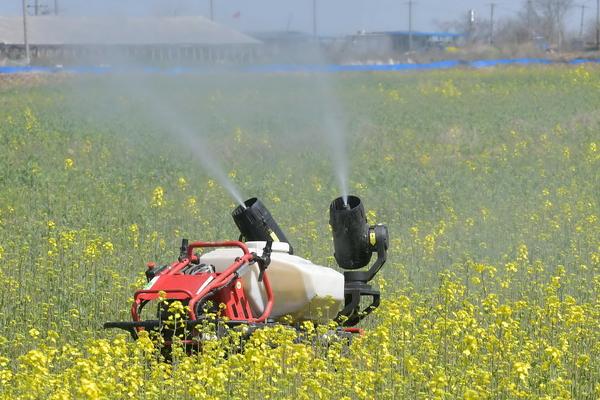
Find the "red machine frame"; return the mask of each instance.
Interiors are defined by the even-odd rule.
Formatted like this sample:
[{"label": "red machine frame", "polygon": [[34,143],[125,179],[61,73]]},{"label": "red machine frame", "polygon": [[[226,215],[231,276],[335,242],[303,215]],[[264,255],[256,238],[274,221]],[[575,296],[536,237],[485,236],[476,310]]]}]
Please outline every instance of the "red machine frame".
[{"label": "red machine frame", "polygon": [[[149,288],[136,291],[131,308],[132,321],[110,322],[104,324],[104,328],[117,328],[129,331],[135,340],[140,332],[147,329],[154,330],[164,328],[174,330],[161,320],[141,320],[141,309],[152,300],[180,301],[187,304],[187,318],[184,323],[193,338],[196,328],[204,319],[199,319],[196,310],[198,304],[209,297],[217,304],[225,304],[219,315],[231,326],[240,325],[263,326],[272,322],[268,320],[274,304],[274,296],[266,269],[270,259],[270,244],[266,248],[262,257],[250,252],[244,242],[236,241],[204,242],[198,241],[182,247],[182,253],[178,261],[157,271],[149,282]],[[196,274],[185,274],[184,269],[191,264],[199,264],[199,257],[193,254],[195,248],[217,248],[220,247],[238,247],[244,253],[222,272],[203,272]],[[267,299],[265,307],[260,316],[255,316],[246,297],[241,279],[253,263],[258,263],[261,273],[258,279],[264,286]],[[364,331],[358,328],[342,327],[343,332],[362,335]],[[195,344],[186,334],[188,338],[180,341],[187,345]],[[163,345],[171,346],[171,340],[164,340]],[[154,269],[154,264],[149,264],[149,270]]]},{"label": "red machine frame", "polygon": [[[150,282],[151,288],[136,291],[131,309],[132,322],[116,323],[109,323],[114,327],[130,330],[134,337],[141,331],[159,324],[159,321],[143,321],[140,316],[142,307],[148,302],[162,298],[169,300],[178,300],[187,303],[188,322],[194,323],[197,319],[196,311],[196,305],[208,295],[212,295],[216,303],[226,305],[220,314],[233,323],[237,322],[249,324],[265,323],[271,313],[274,301],[273,293],[267,273],[262,273],[262,283],[266,292],[267,300],[263,313],[259,316],[255,316],[246,297],[241,281],[241,277],[245,271],[241,270],[262,259],[255,254],[250,253],[245,243],[238,241],[206,242],[199,241],[190,243],[187,247],[185,258],[181,258],[170,266],[158,272]],[[192,253],[197,248],[217,248],[219,247],[238,247],[243,251],[243,255],[239,257],[227,268],[223,272],[205,273],[194,275],[189,275],[182,273],[183,269],[192,263],[198,263],[198,257]],[[225,290],[229,285],[231,290]]]}]

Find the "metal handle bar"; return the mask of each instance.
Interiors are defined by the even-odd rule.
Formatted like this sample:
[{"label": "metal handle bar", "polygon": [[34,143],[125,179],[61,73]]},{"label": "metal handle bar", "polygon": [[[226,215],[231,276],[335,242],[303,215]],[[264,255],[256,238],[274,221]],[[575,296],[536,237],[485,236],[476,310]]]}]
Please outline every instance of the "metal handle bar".
[{"label": "metal handle bar", "polygon": [[243,250],[244,255],[249,254],[248,246],[245,243],[238,241],[209,242],[203,242],[199,241],[197,242],[193,242],[188,245],[187,252],[187,258],[191,259],[193,255],[193,249],[198,248],[204,248],[211,247],[209,248],[218,247],[238,247]]}]

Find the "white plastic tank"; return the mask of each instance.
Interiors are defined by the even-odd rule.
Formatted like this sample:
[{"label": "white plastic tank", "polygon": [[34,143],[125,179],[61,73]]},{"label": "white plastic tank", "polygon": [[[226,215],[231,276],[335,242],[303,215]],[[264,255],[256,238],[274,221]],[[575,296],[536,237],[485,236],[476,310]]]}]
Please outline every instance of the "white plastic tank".
[{"label": "white plastic tank", "polygon": [[[336,317],[344,302],[344,278],[342,274],[332,269],[314,264],[310,261],[294,255],[289,255],[289,244],[281,242],[273,242],[271,258],[271,262],[266,271],[273,291],[274,301],[271,318],[277,319],[289,314],[295,321],[308,320],[319,322],[326,322]],[[252,309],[256,316],[263,313],[266,303],[266,294],[262,283],[258,283],[259,269],[255,263],[242,278],[242,283]],[[236,257],[242,256],[243,252],[238,248],[220,248],[200,255],[200,262],[214,265],[217,272],[222,272],[233,263]],[[261,255],[267,242],[247,242],[249,251]]]}]

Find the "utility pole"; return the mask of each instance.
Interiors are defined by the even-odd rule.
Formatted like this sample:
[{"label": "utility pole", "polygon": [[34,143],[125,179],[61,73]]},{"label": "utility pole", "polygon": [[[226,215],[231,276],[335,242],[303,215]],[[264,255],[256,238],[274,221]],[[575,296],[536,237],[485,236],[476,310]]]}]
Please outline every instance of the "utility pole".
[{"label": "utility pole", "polygon": [[313,37],[316,38],[317,38],[317,0],[313,0],[312,8],[313,20]]},{"label": "utility pole", "polygon": [[214,0],[210,0],[209,2],[210,14],[210,20],[213,21],[214,21]]},{"label": "utility pole", "polygon": [[54,0],[54,14],[57,16],[59,13],[59,0]]},{"label": "utility pole", "polygon": [[527,15],[527,28],[529,35],[529,40],[533,40],[532,18],[532,12],[533,8],[532,4],[532,0],[527,0],[527,11],[526,9]]},{"label": "utility pole", "polygon": [[412,7],[414,3],[414,1],[412,0],[408,0],[408,51],[412,51]]},{"label": "utility pole", "polygon": [[562,44],[561,21],[561,15],[560,11],[557,6],[556,14],[556,18],[555,25],[556,23],[557,44],[557,50],[560,54],[561,50]]},{"label": "utility pole", "polygon": [[27,65],[29,65],[31,60],[30,57],[30,51],[28,37],[27,16],[27,7],[26,0],[22,0],[22,5],[23,23],[24,37],[24,41],[26,60]]},{"label": "utility pole", "polygon": [[34,3],[34,15],[37,16],[39,15],[39,10],[40,6],[39,4],[39,0],[35,0]]},{"label": "utility pole", "polygon": [[495,9],[496,3],[490,3],[490,35],[489,44],[492,45],[494,44],[494,19]]},{"label": "utility pole", "polygon": [[471,43],[473,39],[474,34],[474,30],[476,19],[476,17],[475,10],[471,9],[468,12],[468,39],[469,43]]},{"label": "utility pole", "polygon": [[585,10],[586,6],[582,4],[580,7],[581,7],[581,13],[580,26],[579,39],[581,40],[583,39],[584,23]]},{"label": "utility pole", "polygon": [[600,0],[597,0],[596,17],[596,51],[600,50]]}]

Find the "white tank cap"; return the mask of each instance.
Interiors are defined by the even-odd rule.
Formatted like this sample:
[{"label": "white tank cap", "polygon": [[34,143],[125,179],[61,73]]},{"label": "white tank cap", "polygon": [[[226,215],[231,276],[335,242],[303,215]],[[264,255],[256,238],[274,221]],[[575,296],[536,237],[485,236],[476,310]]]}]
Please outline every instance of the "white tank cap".
[{"label": "white tank cap", "polygon": [[[267,241],[251,241],[246,243],[250,252],[254,252],[261,256],[263,250],[266,245]],[[288,243],[282,242],[272,242],[272,251],[274,252],[289,253],[290,247]]]}]

